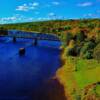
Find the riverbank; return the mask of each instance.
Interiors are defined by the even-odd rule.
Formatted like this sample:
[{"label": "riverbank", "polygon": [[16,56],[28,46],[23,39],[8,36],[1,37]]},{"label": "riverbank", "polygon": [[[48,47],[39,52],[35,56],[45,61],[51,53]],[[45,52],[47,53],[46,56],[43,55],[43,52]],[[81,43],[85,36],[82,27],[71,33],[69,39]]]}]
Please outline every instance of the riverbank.
[{"label": "riverbank", "polygon": [[[63,49],[61,55],[62,65],[58,70],[56,73],[56,77],[62,85],[63,85],[66,98],[66,100],[98,100],[100,99],[100,95],[99,93],[100,89],[98,89],[95,91],[93,90],[97,89],[95,88],[100,86],[96,83],[100,82],[100,77],[96,77],[99,76],[100,76],[100,64],[98,63],[94,60],[85,60],[78,58],[67,57],[66,54],[66,49]],[[98,94],[98,96],[96,95],[94,94]]]},{"label": "riverbank", "polygon": [[[60,57],[62,62],[62,66],[58,69],[56,73],[56,77],[60,83],[61,83],[64,88],[64,89],[66,100],[73,100],[73,99],[70,94],[70,92],[68,88],[68,85],[65,79],[67,78],[66,76],[71,76],[67,74],[71,74],[69,73],[64,72],[66,71],[66,63],[65,50],[62,46],[61,49],[62,49],[61,56]],[[66,77],[66,78],[65,78],[65,77]]]}]

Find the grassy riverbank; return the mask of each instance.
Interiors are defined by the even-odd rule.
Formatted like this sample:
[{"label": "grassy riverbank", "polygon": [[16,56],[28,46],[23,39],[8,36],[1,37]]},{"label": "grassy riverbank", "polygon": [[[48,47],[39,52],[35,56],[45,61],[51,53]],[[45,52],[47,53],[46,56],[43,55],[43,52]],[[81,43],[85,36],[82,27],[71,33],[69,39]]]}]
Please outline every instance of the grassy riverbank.
[{"label": "grassy riverbank", "polygon": [[[92,59],[93,60],[87,60],[79,58],[73,57],[67,57],[66,54],[66,49],[62,52],[61,59],[63,63],[62,67],[57,71],[56,76],[57,78],[64,87],[65,94],[67,99],[65,100],[69,99],[67,100],[98,100],[100,99],[99,95],[100,97],[100,86],[96,83],[100,81],[100,72],[99,74],[100,70],[100,64],[96,61]],[[76,71],[76,67],[77,65],[77,69]],[[86,92],[88,93],[85,93]]]}]

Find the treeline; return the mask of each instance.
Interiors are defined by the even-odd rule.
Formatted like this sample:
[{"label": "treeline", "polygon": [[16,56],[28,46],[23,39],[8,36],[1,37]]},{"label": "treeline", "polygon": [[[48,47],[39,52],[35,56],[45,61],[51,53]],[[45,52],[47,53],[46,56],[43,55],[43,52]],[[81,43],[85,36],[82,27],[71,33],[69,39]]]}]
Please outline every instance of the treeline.
[{"label": "treeline", "polygon": [[8,30],[2,27],[0,27],[0,35],[7,35],[8,34]]}]

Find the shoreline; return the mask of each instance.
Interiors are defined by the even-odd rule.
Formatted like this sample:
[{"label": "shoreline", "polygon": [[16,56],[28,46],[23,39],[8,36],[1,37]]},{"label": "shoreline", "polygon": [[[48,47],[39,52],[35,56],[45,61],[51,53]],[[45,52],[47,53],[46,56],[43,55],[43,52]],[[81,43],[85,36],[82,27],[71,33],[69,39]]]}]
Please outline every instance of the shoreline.
[{"label": "shoreline", "polygon": [[65,87],[66,87],[65,84],[65,83],[62,77],[64,73],[63,73],[65,62],[66,59],[64,58],[65,52],[65,48],[61,47],[59,48],[62,50],[60,56],[61,62],[61,66],[60,67],[56,72],[56,73],[55,77],[64,88],[64,89],[66,100],[72,100],[71,95],[70,97],[70,93],[68,93],[68,92]]},{"label": "shoreline", "polygon": [[61,51],[62,49],[60,57],[62,63],[60,68],[56,71],[56,73],[55,77],[64,88],[64,89],[66,100],[75,100],[75,96],[78,95],[79,95],[80,91],[79,90],[79,86],[78,88],[77,83],[75,79],[73,70],[75,70],[72,63],[72,65],[69,65],[67,60],[66,53],[66,48],[61,47]]}]

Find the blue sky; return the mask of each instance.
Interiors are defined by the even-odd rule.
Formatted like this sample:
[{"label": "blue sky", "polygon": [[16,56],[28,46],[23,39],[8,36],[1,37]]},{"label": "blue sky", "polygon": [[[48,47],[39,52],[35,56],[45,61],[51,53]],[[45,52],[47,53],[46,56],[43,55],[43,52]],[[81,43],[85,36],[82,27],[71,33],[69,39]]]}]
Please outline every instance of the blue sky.
[{"label": "blue sky", "polygon": [[70,19],[87,18],[100,18],[100,0],[0,0],[0,24],[7,23],[25,22],[32,21],[46,20],[55,19]]}]

